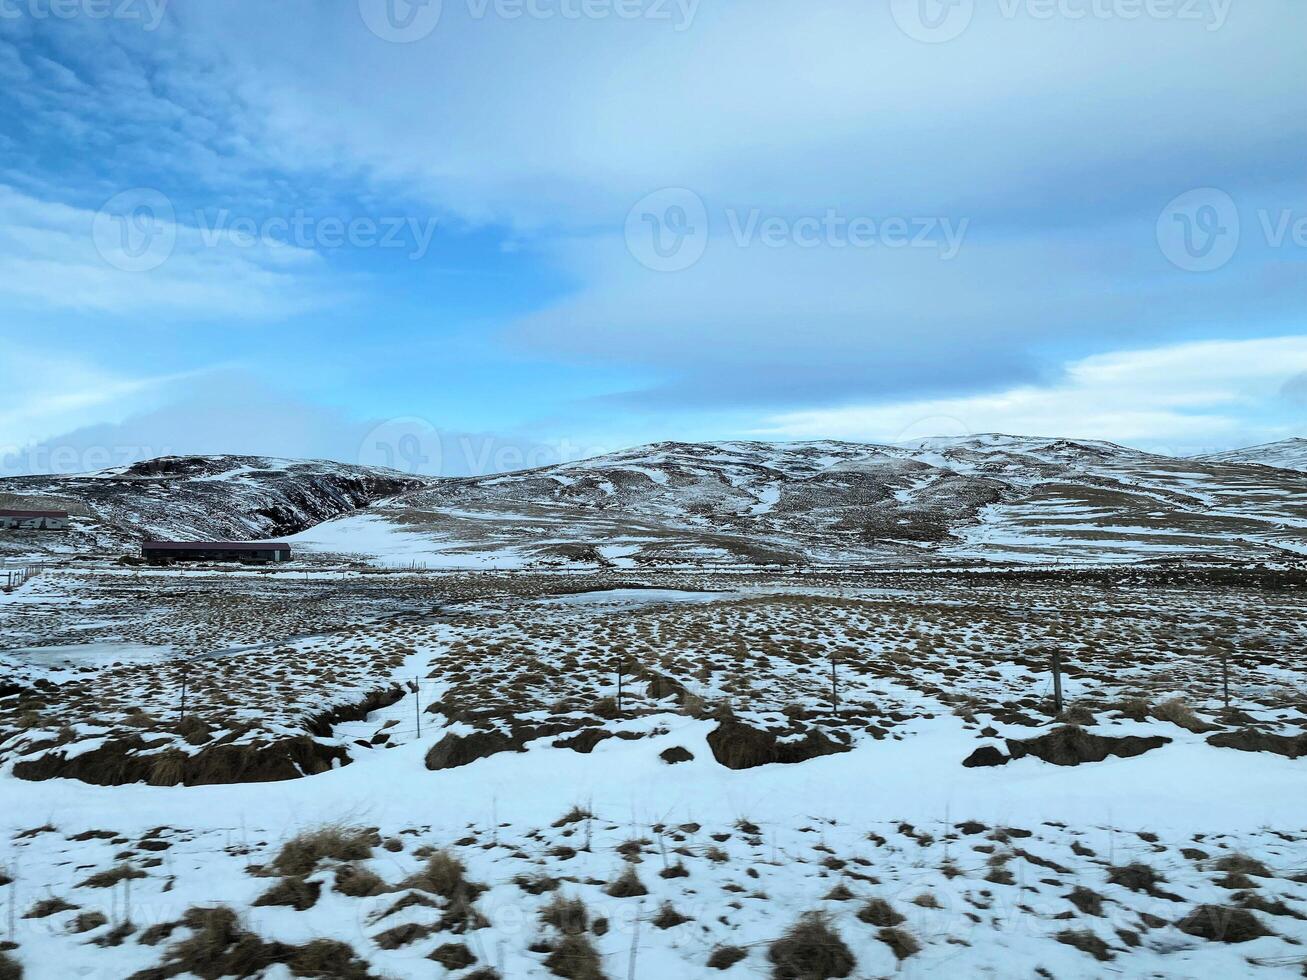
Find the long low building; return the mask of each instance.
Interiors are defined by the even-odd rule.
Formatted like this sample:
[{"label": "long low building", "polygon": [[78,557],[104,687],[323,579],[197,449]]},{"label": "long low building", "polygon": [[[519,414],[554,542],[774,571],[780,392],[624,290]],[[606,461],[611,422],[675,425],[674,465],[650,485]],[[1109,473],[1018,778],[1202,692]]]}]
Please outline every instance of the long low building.
[{"label": "long low building", "polygon": [[151,561],[231,561],[254,562],[287,562],[291,556],[290,544],[271,542],[165,542],[153,541],[142,543],[142,557]]},{"label": "long low building", "polygon": [[44,510],[18,510],[0,509],[0,530],[67,531],[69,524],[69,515],[66,511]]}]

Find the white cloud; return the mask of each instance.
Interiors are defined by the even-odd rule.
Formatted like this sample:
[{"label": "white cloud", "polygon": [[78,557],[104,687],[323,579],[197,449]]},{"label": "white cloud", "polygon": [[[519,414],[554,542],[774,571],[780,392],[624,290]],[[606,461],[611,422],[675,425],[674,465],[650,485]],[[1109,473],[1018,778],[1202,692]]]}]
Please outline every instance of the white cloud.
[{"label": "white cloud", "polygon": [[927,435],[1000,432],[1100,439],[1180,454],[1244,445],[1296,435],[1307,419],[1287,420],[1271,413],[1283,385],[1307,369],[1307,335],[1263,339],[1200,342],[1093,356],[1066,364],[1062,379],[1054,384],[1021,386],[970,397],[915,400],[876,405],[857,405],[779,414],[766,419],[753,435],[769,438],[807,438],[828,437],[894,442]]},{"label": "white cloud", "polygon": [[[197,225],[181,223],[174,212],[157,211],[142,218],[148,225],[148,239],[129,228],[124,234],[138,236],[125,250],[114,238],[121,217],[42,200],[0,184],[0,297],[20,307],[108,313],[184,314],[204,318],[246,318],[275,317],[315,309],[341,298],[340,288],[329,285],[319,258],[313,252],[290,245],[271,246],[257,241],[242,247],[228,235],[210,235]],[[167,201],[153,191],[147,198]]]},{"label": "white cloud", "polygon": [[9,455],[52,434],[106,419],[122,418],[161,400],[171,386],[194,377],[194,372],[146,376],[129,376],[107,370],[67,355],[38,351],[34,346],[7,342],[4,356],[0,361],[0,390],[6,395],[0,406],[0,452]]}]

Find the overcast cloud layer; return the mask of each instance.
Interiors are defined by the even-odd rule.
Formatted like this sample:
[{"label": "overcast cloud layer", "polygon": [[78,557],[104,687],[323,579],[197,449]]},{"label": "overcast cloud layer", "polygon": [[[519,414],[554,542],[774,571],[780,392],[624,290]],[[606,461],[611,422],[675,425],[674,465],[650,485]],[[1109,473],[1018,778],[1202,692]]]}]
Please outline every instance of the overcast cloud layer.
[{"label": "overcast cloud layer", "polygon": [[[0,329],[9,353],[0,364],[0,443],[7,472],[42,467],[56,449],[84,464],[88,447],[257,452],[356,459],[374,426],[403,418],[493,446],[570,453],[668,437],[891,438],[994,429],[1108,439],[1169,451],[1203,451],[1302,433],[1307,267],[1307,9],[1293,0],[900,2],[673,0],[451,0],[419,7],[383,0],[125,4],[105,20],[84,3],[64,18],[23,0],[0,18]],[[503,451],[489,463],[450,465],[451,472],[515,464]]]}]

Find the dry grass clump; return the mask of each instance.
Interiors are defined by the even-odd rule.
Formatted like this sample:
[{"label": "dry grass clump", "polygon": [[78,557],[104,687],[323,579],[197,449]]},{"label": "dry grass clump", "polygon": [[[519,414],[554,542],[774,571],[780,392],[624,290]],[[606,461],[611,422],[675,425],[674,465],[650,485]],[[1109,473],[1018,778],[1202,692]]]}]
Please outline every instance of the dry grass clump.
[{"label": "dry grass clump", "polygon": [[406,923],[381,932],[373,937],[373,941],[383,950],[394,950],[425,938],[435,932],[439,927],[435,924]]},{"label": "dry grass clump", "polygon": [[374,897],[390,890],[386,882],[372,870],[355,864],[346,864],[337,867],[334,878],[334,890],[351,898]]},{"label": "dry grass clump", "polygon": [[1141,697],[1132,697],[1122,700],[1116,707],[1119,713],[1128,719],[1140,722],[1146,721],[1150,715],[1152,709],[1148,701]]},{"label": "dry grass clump", "polygon": [[573,934],[585,932],[589,925],[588,909],[580,898],[566,898],[561,895],[556,895],[551,902],[540,910],[541,921],[565,934]]},{"label": "dry grass clump", "polygon": [[1097,916],[1103,916],[1102,897],[1091,889],[1078,885],[1065,897],[1083,914]]},{"label": "dry grass clump", "polygon": [[335,980],[375,980],[370,971],[347,944],[325,939],[314,940],[301,946],[266,941],[241,927],[235,912],[225,905],[211,908],[190,907],[177,925],[191,929],[191,936],[170,946],[163,962],[158,966],[133,974],[128,980],[162,980],[186,974],[207,978],[256,975],[277,964],[284,964],[293,975],[304,977],[329,977]]},{"label": "dry grass clump", "polygon": [[305,876],[312,873],[321,861],[328,859],[344,862],[362,860],[372,857],[372,849],[376,840],[376,832],[367,829],[337,825],[328,825],[298,835],[285,843],[273,863],[273,867],[283,875]]},{"label": "dry grass clump", "polygon": [[1071,946],[1091,955],[1100,962],[1105,962],[1112,959],[1113,955],[1103,940],[1090,930],[1064,930],[1055,936],[1058,942]]},{"label": "dry grass clump", "polygon": [[1233,874],[1251,875],[1256,877],[1269,878],[1275,877],[1274,873],[1262,862],[1255,858],[1242,854],[1233,854],[1221,858],[1214,862],[1213,868]]},{"label": "dry grass clump", "polygon": [[146,873],[137,869],[126,863],[122,863],[108,870],[93,875],[79,883],[79,887],[105,888],[112,887],[121,881],[129,879],[137,879],[147,877]]},{"label": "dry grass clump", "polygon": [[551,826],[556,829],[578,822],[594,818],[590,810],[575,804],[566,814],[551,824]]},{"label": "dry grass clump", "polygon": [[320,882],[307,882],[304,878],[291,876],[280,879],[252,903],[255,907],[272,906],[287,906],[299,911],[304,911],[314,906],[319,898],[322,886]]},{"label": "dry grass clump", "polygon": [[785,934],[770,945],[767,956],[773,965],[773,980],[824,980],[849,977],[856,963],[855,958],[840,936],[832,928],[826,916],[818,912],[806,912]]},{"label": "dry grass clump", "polygon": [[1158,704],[1152,711],[1153,715],[1160,720],[1171,722],[1191,732],[1200,733],[1212,730],[1213,726],[1200,720],[1188,703],[1181,698],[1177,697]]},{"label": "dry grass clump", "polygon": [[14,959],[6,952],[0,950],[0,980],[22,980],[24,973],[23,968],[19,962]]},{"label": "dry grass clump", "polygon": [[873,898],[856,914],[861,921],[882,928],[889,928],[899,925],[905,921],[905,917],[899,913],[885,900],[878,898]]},{"label": "dry grass clump", "polygon": [[[439,946],[427,957],[438,963],[448,971],[462,970],[476,962],[476,958],[463,943],[447,943]],[[477,971],[483,973],[487,971]]]},{"label": "dry grass clump", "polygon": [[623,873],[615,880],[606,887],[605,891],[610,897],[621,898],[640,897],[648,894],[647,888],[643,884],[636,873],[633,866],[628,865]]},{"label": "dry grass clump", "polygon": [[444,850],[439,850],[430,855],[424,868],[403,882],[402,887],[417,889],[449,899],[460,899],[471,901],[484,890],[484,886],[468,881],[465,876],[466,868],[456,856]]},{"label": "dry grass clump", "polygon": [[1241,943],[1273,934],[1251,913],[1243,909],[1213,905],[1200,905],[1195,908],[1183,919],[1176,923],[1176,927],[1186,934],[1211,941],[1229,943]]},{"label": "dry grass clump", "polygon": [[898,960],[902,961],[919,952],[921,947],[915,937],[903,930],[896,928],[880,928],[877,934],[878,939],[888,945]]},{"label": "dry grass clump", "polygon": [[523,874],[516,875],[512,880],[519,888],[531,895],[538,895],[557,890],[560,883],[559,879],[551,877],[541,872],[530,876]]},{"label": "dry grass clump", "polygon": [[79,914],[69,926],[70,931],[76,934],[84,933],[99,928],[107,923],[108,919],[102,912],[92,911]]},{"label": "dry grass clump", "polygon": [[664,901],[651,921],[654,926],[660,929],[666,930],[691,921],[690,917],[680,914],[668,901]]},{"label": "dry grass clump", "polygon": [[571,980],[605,980],[599,955],[588,937],[583,934],[573,934],[565,936],[552,950],[544,963],[553,975]]},{"label": "dry grass clump", "polygon": [[1110,883],[1120,885],[1130,890],[1145,893],[1155,897],[1178,900],[1178,896],[1174,896],[1156,887],[1166,879],[1147,865],[1136,862],[1126,866],[1114,867],[1109,868],[1108,879]]},{"label": "dry grass clump", "polygon": [[52,897],[36,902],[28,912],[22,916],[26,919],[45,918],[61,912],[76,910],[78,906],[68,903],[60,897]]},{"label": "dry grass clump", "polygon": [[708,957],[707,966],[712,969],[723,970],[729,969],[738,962],[746,958],[748,954],[746,950],[740,947],[727,945],[716,947]]}]

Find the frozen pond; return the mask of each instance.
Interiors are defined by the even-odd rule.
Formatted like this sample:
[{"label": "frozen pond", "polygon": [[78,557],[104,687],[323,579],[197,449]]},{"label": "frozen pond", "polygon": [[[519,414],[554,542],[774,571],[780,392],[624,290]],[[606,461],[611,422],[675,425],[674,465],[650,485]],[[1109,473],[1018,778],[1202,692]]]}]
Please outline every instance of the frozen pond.
[{"label": "frozen pond", "polygon": [[9,662],[27,666],[54,667],[106,666],[116,663],[137,663],[168,660],[174,656],[174,648],[170,646],[159,646],[122,642],[101,642],[85,644],[21,648],[0,651],[0,663]]},{"label": "frozen pond", "polygon": [[549,605],[581,605],[634,606],[661,603],[703,603],[717,601],[730,597],[733,593],[721,592],[708,592],[666,589],[636,589],[628,588],[604,590],[549,597],[538,602]]}]

